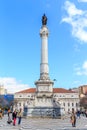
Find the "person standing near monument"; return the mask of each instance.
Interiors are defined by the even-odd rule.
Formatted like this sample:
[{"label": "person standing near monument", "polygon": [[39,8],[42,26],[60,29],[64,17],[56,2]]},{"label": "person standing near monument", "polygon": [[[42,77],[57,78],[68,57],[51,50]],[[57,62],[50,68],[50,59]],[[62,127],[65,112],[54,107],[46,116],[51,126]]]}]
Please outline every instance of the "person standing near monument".
[{"label": "person standing near monument", "polygon": [[13,124],[15,127],[16,123],[17,113],[15,109],[13,113],[12,114]]},{"label": "person standing near monument", "polygon": [[20,109],[17,116],[18,116],[18,125],[22,124],[21,123],[22,115],[22,109],[20,107]]},{"label": "person standing near monument", "polygon": [[7,112],[9,118],[10,111],[11,113],[10,109],[10,107]]},{"label": "person standing near monument", "polygon": [[72,109],[72,113],[70,119],[71,119],[72,127],[76,127],[76,116],[74,110],[75,109]]},{"label": "person standing near monument", "polygon": [[2,109],[0,107],[0,117],[2,120]]}]

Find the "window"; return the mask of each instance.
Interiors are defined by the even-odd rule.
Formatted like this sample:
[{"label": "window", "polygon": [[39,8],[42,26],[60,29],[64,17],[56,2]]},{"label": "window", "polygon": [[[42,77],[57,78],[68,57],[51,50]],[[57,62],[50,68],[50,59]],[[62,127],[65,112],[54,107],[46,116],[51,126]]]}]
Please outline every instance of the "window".
[{"label": "window", "polygon": [[68,109],[68,112],[70,112],[70,109]]},{"label": "window", "polygon": [[76,107],[78,107],[78,103],[76,103]]},{"label": "window", "polygon": [[55,100],[53,100],[53,103],[55,103]]},{"label": "window", "polygon": [[68,106],[70,106],[70,103],[68,103]]},{"label": "window", "polygon": [[65,103],[63,103],[63,106],[65,106]]},{"label": "window", "polygon": [[21,106],[21,103],[19,103],[19,106]]},{"label": "window", "polygon": [[74,106],[74,103],[72,103],[72,106]]},{"label": "window", "polygon": [[27,101],[27,104],[29,104],[29,101]]}]

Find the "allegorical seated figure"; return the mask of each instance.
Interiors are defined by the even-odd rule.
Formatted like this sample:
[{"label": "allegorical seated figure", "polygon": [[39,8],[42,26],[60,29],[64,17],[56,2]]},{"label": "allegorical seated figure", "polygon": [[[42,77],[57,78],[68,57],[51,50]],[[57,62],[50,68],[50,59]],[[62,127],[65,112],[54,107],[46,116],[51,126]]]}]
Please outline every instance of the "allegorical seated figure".
[{"label": "allegorical seated figure", "polygon": [[42,25],[46,25],[47,23],[47,16],[46,18],[45,13],[42,17]]}]

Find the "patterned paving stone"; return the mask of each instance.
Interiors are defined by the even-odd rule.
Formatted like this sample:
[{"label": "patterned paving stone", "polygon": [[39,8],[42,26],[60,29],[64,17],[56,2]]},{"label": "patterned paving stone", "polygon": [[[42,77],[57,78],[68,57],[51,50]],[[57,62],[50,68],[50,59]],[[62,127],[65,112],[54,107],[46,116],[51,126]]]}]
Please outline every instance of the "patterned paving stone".
[{"label": "patterned paving stone", "polygon": [[17,124],[16,122],[16,126],[11,125],[13,124],[8,125],[10,124],[7,124],[7,115],[6,115],[2,118],[4,119],[0,119],[0,130],[87,130],[87,118],[82,116],[80,119],[77,119],[76,127],[75,128],[73,127],[72,126],[70,122],[70,119],[69,118],[63,119],[52,119],[38,118],[34,118],[24,119],[23,117],[21,124],[22,125],[17,125]]}]

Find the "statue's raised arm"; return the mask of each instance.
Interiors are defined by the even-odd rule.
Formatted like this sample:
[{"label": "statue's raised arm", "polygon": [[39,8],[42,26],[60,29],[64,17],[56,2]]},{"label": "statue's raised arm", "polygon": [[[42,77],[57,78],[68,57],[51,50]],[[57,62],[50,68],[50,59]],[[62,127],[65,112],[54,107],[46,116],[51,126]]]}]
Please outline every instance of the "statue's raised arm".
[{"label": "statue's raised arm", "polygon": [[46,18],[45,13],[42,17],[42,25],[46,25],[47,23],[47,16]]}]

